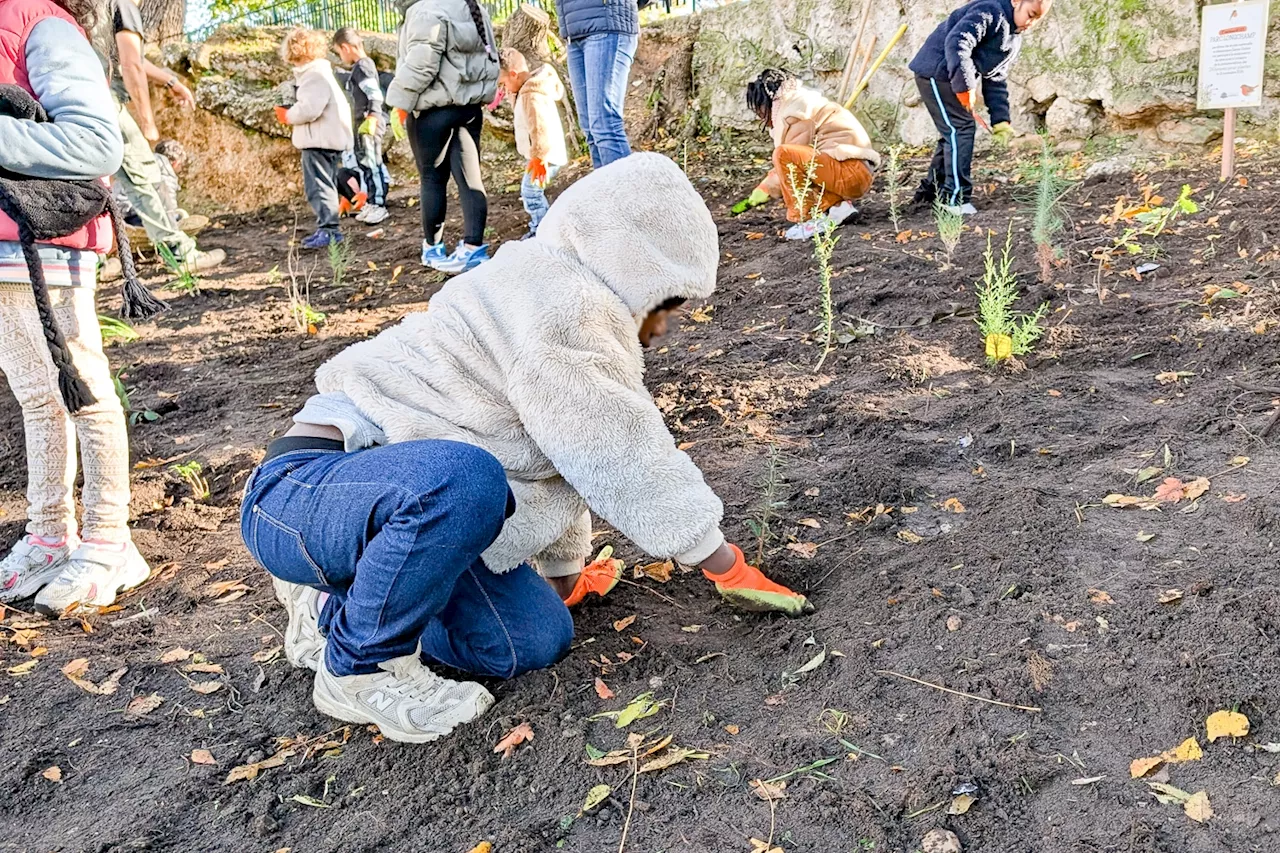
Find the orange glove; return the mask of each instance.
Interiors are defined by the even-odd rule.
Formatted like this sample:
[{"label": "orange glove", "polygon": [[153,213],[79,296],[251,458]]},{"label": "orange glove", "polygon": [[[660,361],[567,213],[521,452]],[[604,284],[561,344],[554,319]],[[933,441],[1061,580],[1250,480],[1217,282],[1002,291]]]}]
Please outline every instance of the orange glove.
[{"label": "orange glove", "polygon": [[573,607],[581,603],[589,593],[593,593],[602,597],[608,594],[618,583],[625,567],[624,561],[611,558],[612,546],[606,546],[595,560],[583,569],[573,590],[565,602],[566,606]]},{"label": "orange glove", "polygon": [[540,158],[531,158],[528,164],[526,171],[534,185],[540,188],[545,187],[547,182],[547,169],[545,164]]},{"label": "orange glove", "polygon": [[957,99],[966,111],[972,112],[972,93],[968,91],[955,92],[955,94]]},{"label": "orange glove", "polygon": [[281,106],[274,107],[274,112],[277,119],[281,124],[286,125],[290,124],[287,117],[288,108]]},{"label": "orange glove", "polygon": [[790,616],[797,616],[814,611],[813,606],[806,597],[771,581],[758,569],[748,564],[741,550],[737,546],[729,545],[736,558],[732,568],[724,574],[714,575],[704,571],[704,576],[715,583],[717,589],[725,601],[740,609],[753,612],[780,612]]}]

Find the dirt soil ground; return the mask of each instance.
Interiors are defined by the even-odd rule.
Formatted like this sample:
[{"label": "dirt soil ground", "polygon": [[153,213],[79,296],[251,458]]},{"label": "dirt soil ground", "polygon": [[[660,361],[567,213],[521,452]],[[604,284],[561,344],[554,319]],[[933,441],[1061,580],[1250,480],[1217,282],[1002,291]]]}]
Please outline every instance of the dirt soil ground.
[{"label": "dirt soil ground", "polygon": [[[355,227],[346,279],[336,285],[325,260],[303,259],[314,307],[328,316],[310,335],[290,318],[288,243],[304,210],[276,208],[222,221],[202,238],[234,259],[191,296],[164,290],[174,308],[109,351],[136,411],[160,415],[132,426],[136,539],[157,573],[115,611],[47,624],[11,610],[0,624],[1,851],[466,851],[489,839],[497,852],[614,851],[748,853],[768,840],[788,853],[909,853],[933,827],[953,830],[967,852],[1199,853],[1280,849],[1280,756],[1264,748],[1280,740],[1279,460],[1266,431],[1280,405],[1280,213],[1274,158],[1247,159],[1248,182],[1219,185],[1208,167],[1081,181],[1069,197],[1065,263],[1039,285],[1021,195],[1006,163],[989,162],[973,225],[1001,236],[1012,219],[1025,309],[1050,302],[1049,335],[1018,370],[987,368],[972,312],[985,235],[968,230],[947,268],[928,213],[910,214],[896,234],[879,192],[835,247],[834,299],[842,342],[817,372],[819,296],[809,245],[781,242],[776,207],[729,219],[726,206],[754,184],[758,163],[724,166],[721,152],[680,152],[720,222],[723,257],[718,293],[650,356],[649,385],[674,431],[726,502],[726,532],[755,553],[762,508],[768,505],[764,568],[810,596],[819,610],[800,620],[742,615],[725,608],[700,574],[677,570],[667,583],[639,576],[578,613],[576,649],[557,667],[491,686],[499,702],[485,718],[433,746],[397,746],[358,726],[343,730],[311,707],[311,679],[278,655],[285,616],[238,539],[238,492],[263,448],[310,392],[314,368],[332,354],[424,307],[440,280],[417,265],[417,212],[400,189],[383,239]],[[1124,228],[1099,223],[1124,195],[1134,204],[1152,183],[1169,199],[1188,181],[1203,209],[1100,276],[1090,255]],[[24,472],[21,419],[6,390],[0,417],[0,532],[7,543],[22,533]],[[1130,763],[1197,737],[1203,758],[1162,768],[1154,778],[1209,797],[1215,816],[1201,825],[1130,776]],[[591,767],[588,757],[626,747],[630,731],[697,751],[679,765],[634,775],[632,762]],[[1107,494],[1151,496],[1166,477],[1210,480],[1203,494],[1149,510],[1104,506]],[[525,228],[517,197],[492,180],[494,240],[515,239]],[[1206,742],[1205,717],[1236,708],[1253,724],[1248,737]],[[625,730],[601,715],[648,691],[661,709]],[[169,467],[192,459],[202,463],[212,494],[200,502]],[[89,693],[60,670],[85,657],[91,687],[124,667],[114,694]],[[504,759],[493,745],[519,722],[536,736]],[[252,780],[224,782],[234,767],[279,756]],[[630,545],[601,530],[632,566],[645,561]],[[947,814],[958,791],[977,798],[965,814]],[[610,786],[603,803],[582,813],[589,790]],[[918,679],[1026,711],[945,692],[901,677]],[[597,677],[617,698],[600,699]]]}]

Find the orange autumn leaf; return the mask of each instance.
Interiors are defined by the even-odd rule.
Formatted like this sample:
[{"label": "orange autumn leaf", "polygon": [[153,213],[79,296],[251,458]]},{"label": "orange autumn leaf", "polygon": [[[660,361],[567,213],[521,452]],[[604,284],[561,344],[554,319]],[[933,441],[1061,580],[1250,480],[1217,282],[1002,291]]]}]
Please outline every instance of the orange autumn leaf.
[{"label": "orange autumn leaf", "polygon": [[503,758],[509,758],[520,744],[530,742],[534,739],[534,733],[529,723],[525,722],[518,725],[508,731],[496,745],[493,751],[502,754]]},{"label": "orange autumn leaf", "polygon": [[595,690],[599,698],[606,701],[615,698],[615,694],[601,678],[597,677],[594,682]]},{"label": "orange autumn leaf", "polygon": [[1182,481],[1176,478],[1171,477],[1165,479],[1157,488],[1154,494],[1154,498],[1157,502],[1168,503],[1176,503],[1183,499],[1184,493],[1184,485]]}]

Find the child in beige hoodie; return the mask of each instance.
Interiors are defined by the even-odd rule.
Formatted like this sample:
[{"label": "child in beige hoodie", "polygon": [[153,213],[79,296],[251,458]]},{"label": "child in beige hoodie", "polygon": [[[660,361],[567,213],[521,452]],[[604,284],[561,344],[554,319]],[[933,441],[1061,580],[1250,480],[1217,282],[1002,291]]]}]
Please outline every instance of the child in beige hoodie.
[{"label": "child in beige hoodie", "polygon": [[353,127],[350,107],[328,61],[329,39],[325,34],[299,28],[290,32],[281,44],[281,57],[293,67],[296,87],[296,101],[292,107],[277,106],[275,112],[280,123],[293,127],[292,142],[301,151],[304,191],[317,219],[317,231],[302,241],[302,248],[321,249],[344,239],[339,227],[339,198],[336,175],[343,151],[351,146]]},{"label": "child in beige hoodie", "polygon": [[563,85],[551,64],[545,64],[531,73],[526,57],[515,49],[507,48],[500,51],[499,100],[505,92],[514,98],[514,128],[517,150],[528,162],[521,186],[521,197],[524,208],[531,218],[526,238],[536,235],[539,226],[550,206],[545,194],[545,188],[568,160],[563,127],[560,120],[558,104],[566,95]]}]

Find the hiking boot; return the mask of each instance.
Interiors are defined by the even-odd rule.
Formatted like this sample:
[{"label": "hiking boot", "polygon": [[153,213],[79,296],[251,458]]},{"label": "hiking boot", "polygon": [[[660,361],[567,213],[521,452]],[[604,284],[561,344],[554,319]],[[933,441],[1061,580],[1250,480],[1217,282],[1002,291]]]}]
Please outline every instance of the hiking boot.
[{"label": "hiking boot", "polygon": [[201,273],[215,268],[226,261],[226,253],[221,248],[207,251],[197,250],[188,255],[185,261],[188,270],[194,273]]},{"label": "hiking boot", "polygon": [[448,259],[449,255],[444,243],[440,243],[433,245],[423,242],[421,257],[421,264],[426,267],[437,268],[436,265],[443,262]]},{"label": "hiking boot", "polygon": [[302,248],[310,250],[325,249],[331,244],[343,242],[344,236],[340,231],[322,229],[303,239],[300,244]]},{"label": "hiking boot", "polygon": [[318,671],[324,655],[325,640],[319,631],[318,623],[321,606],[321,591],[304,585],[291,583],[272,577],[273,587],[278,600],[286,610],[288,618],[284,641],[284,654],[293,667]]},{"label": "hiking boot", "polygon": [[58,576],[69,561],[71,549],[64,536],[60,544],[52,545],[37,537],[29,535],[18,542],[0,564],[0,603],[9,603],[34,595]]},{"label": "hiking boot", "polygon": [[453,254],[439,262],[430,264],[435,270],[449,274],[459,274],[474,269],[483,263],[489,260],[487,244],[469,248],[465,243],[459,243]]},{"label": "hiking boot", "polygon": [[389,212],[384,206],[373,204],[369,204],[361,213],[357,218],[357,220],[369,225],[378,225],[385,221],[389,216]]},{"label": "hiking boot", "polygon": [[119,592],[134,588],[148,579],[151,569],[131,541],[121,545],[86,542],[70,554],[69,560],[57,578],[42,589],[35,598],[35,610],[57,618],[74,605],[105,607],[114,603]]},{"label": "hiking boot", "polygon": [[439,677],[422,664],[416,653],[379,664],[381,671],[370,674],[335,676],[322,664],[317,671],[313,691],[313,703],[322,713],[346,722],[361,724],[376,724],[386,738],[400,742],[421,743],[433,741],[450,733],[455,727],[478,718],[495,703],[492,694],[475,682],[457,682]]}]

